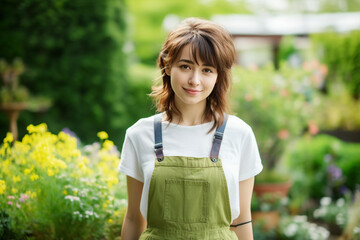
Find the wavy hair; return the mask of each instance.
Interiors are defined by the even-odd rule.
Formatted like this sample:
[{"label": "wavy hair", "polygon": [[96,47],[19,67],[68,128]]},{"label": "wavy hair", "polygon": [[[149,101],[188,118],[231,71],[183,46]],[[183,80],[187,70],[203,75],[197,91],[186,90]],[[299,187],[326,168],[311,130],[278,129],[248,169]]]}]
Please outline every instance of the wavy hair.
[{"label": "wavy hair", "polygon": [[207,99],[204,119],[210,120],[214,120],[214,124],[210,131],[224,122],[224,113],[229,113],[228,93],[231,85],[231,68],[235,61],[236,57],[236,53],[233,41],[229,33],[221,26],[209,21],[197,18],[188,18],[181,22],[168,36],[162,47],[157,60],[157,64],[161,71],[162,85],[152,87],[152,91],[150,95],[153,99],[159,113],[165,111],[169,122],[173,121],[173,113],[177,114],[181,117],[181,113],[176,106],[174,98],[175,94],[171,86],[170,77],[166,74],[165,70],[173,65],[184,47],[190,44],[191,54],[197,64],[199,58],[204,62],[208,63],[217,68],[218,75],[216,83],[213,90]]}]

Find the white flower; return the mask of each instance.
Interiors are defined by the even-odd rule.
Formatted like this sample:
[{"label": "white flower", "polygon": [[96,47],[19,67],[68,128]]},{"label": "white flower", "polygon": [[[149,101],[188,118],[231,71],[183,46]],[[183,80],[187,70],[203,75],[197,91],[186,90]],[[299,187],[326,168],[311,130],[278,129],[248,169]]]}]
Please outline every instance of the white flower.
[{"label": "white flower", "polygon": [[359,233],[360,233],[360,227],[355,227],[353,230],[353,232],[355,235]]},{"label": "white flower", "polygon": [[345,200],[343,198],[339,198],[336,202],[336,205],[339,207],[343,207],[345,203]]},{"label": "white flower", "polygon": [[293,237],[296,233],[298,229],[298,226],[296,224],[292,223],[288,225],[284,231],[284,234],[288,237]]},{"label": "white flower", "polygon": [[330,234],[330,232],[326,229],[324,227],[320,227],[319,225],[317,232],[318,230],[319,234],[324,240],[329,238]]},{"label": "white flower", "polygon": [[280,201],[283,206],[286,206],[289,202],[289,198],[288,197],[284,197],[280,199],[282,200]]},{"label": "white flower", "polygon": [[293,220],[295,221],[293,222],[299,223],[303,223],[307,221],[307,216],[305,215],[296,215],[298,216],[294,216]]},{"label": "white flower", "polygon": [[336,224],[342,226],[340,225],[344,225],[345,223],[345,219],[344,214],[340,213],[339,212],[336,216]]},{"label": "white flower", "polygon": [[320,218],[325,216],[327,212],[327,209],[322,207],[320,208],[315,210],[313,214],[314,218]]},{"label": "white flower", "polygon": [[85,211],[85,214],[91,216],[94,214],[93,211]]},{"label": "white flower", "polygon": [[76,196],[73,196],[69,195],[64,197],[66,198],[64,199],[67,199],[71,201],[71,202],[76,201],[80,201],[80,198]]},{"label": "white flower", "polygon": [[326,206],[330,205],[331,201],[331,198],[329,197],[324,197],[322,198],[321,198],[320,202],[321,206]]},{"label": "white flower", "polygon": [[311,227],[308,232],[311,240],[327,240],[330,234],[328,230],[315,224],[309,224]]},{"label": "white flower", "polygon": [[81,213],[78,211],[73,212],[74,215],[79,215]]}]

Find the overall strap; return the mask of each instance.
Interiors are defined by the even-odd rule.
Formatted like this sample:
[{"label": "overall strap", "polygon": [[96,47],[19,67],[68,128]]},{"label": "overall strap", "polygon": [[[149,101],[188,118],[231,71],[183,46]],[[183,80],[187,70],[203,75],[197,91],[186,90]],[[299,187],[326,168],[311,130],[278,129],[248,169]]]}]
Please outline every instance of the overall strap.
[{"label": "overall strap", "polygon": [[216,163],[218,160],[220,148],[222,141],[224,132],[228,118],[228,116],[226,113],[225,116],[223,124],[219,127],[216,130],[213,140],[212,147],[210,155],[210,158],[212,162]]},{"label": "overall strap", "polygon": [[157,113],[154,117],[154,138],[155,142],[154,149],[156,156],[157,160],[160,162],[163,160],[164,156],[163,152],[162,135],[162,121],[161,123],[162,117],[162,113],[158,114]]}]

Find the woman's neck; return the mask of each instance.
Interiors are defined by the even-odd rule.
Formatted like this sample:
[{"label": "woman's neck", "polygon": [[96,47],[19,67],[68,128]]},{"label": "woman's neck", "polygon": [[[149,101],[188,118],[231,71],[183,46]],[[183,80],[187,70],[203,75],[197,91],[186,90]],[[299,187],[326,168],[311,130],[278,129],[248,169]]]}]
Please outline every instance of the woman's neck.
[{"label": "woman's neck", "polygon": [[205,119],[205,106],[201,108],[198,107],[200,106],[193,105],[190,105],[186,106],[182,106],[178,108],[181,114],[181,116],[178,114],[173,113],[173,117],[172,122],[177,124],[182,125],[188,126],[197,125],[211,121],[212,120],[209,120]]}]

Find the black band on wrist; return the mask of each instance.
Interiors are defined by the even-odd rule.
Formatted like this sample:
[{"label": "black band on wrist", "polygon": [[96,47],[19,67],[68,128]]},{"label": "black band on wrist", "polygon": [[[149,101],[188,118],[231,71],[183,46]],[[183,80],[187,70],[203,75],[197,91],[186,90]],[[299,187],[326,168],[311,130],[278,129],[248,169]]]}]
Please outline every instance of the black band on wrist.
[{"label": "black band on wrist", "polygon": [[230,225],[230,227],[237,227],[242,225],[247,224],[252,222],[252,220],[238,224],[234,225]]}]

